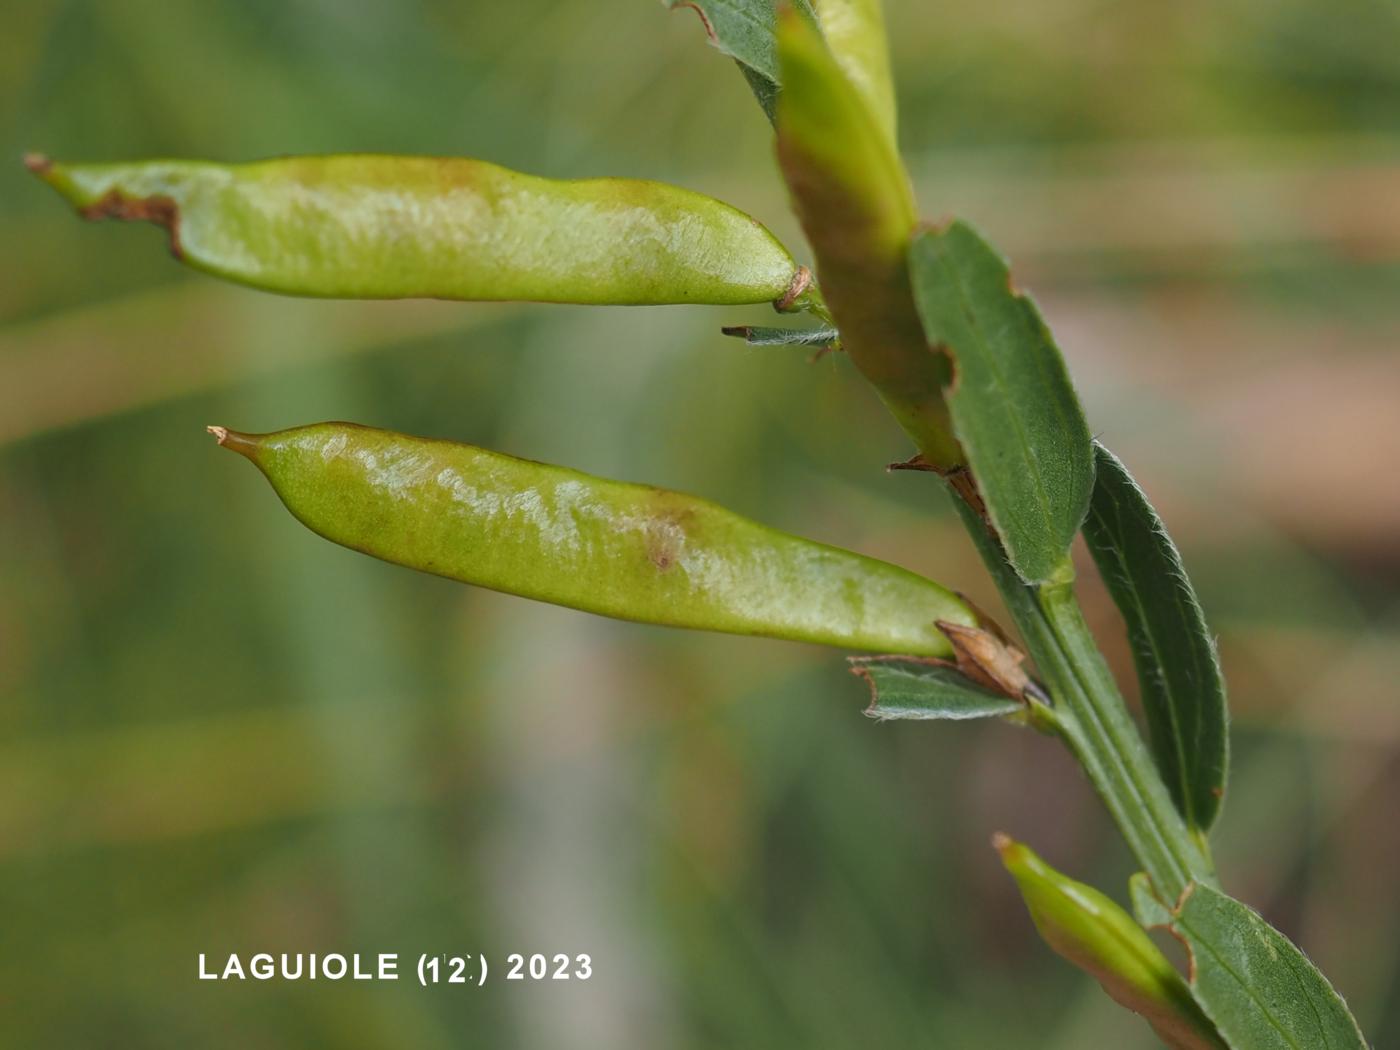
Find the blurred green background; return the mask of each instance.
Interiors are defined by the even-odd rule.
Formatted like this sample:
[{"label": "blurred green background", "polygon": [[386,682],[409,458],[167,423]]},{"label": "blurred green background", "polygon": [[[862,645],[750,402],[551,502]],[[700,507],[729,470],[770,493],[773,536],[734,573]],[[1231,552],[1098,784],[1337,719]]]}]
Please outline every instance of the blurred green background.
[{"label": "blurred green background", "polygon": [[[901,562],[995,605],[973,556],[928,477],[883,472],[908,446],[844,360],[745,349],[717,332],[768,311],[311,302],[265,296],[182,271],[152,228],[80,223],[18,164],[24,149],[94,161],[170,154],[236,160],[293,152],[384,151],[476,155],[535,173],[665,178],[733,201],[800,244],[771,165],[770,131],[731,64],[706,46],[697,18],[644,0],[348,4],[314,0],[5,0],[0,9],[0,674],[0,1044],[9,1047],[1151,1047],[1149,1031],[1041,945],[987,842],[1001,828],[1121,898],[1132,860],[1075,767],[1052,742],[1005,726],[874,725],[861,716],[865,691],[831,650],[617,624],[415,575],[323,543],[291,520],[256,473],[205,437],[207,422],[258,430],[339,417],[701,493],[775,525]],[[1302,944],[1350,1000],[1375,1046],[1400,1046],[1400,601],[1400,8],[1391,0],[951,0],[889,3],[906,150],[928,215],[966,214],[1007,251],[1057,330],[1097,431],[1138,473],[1173,527],[1220,637],[1234,708],[1235,775],[1216,846],[1226,883]],[[592,982],[453,986],[198,982],[196,957],[258,951],[591,953]],[[1119,670],[1132,678],[1117,623],[1086,566],[1086,601]]]}]

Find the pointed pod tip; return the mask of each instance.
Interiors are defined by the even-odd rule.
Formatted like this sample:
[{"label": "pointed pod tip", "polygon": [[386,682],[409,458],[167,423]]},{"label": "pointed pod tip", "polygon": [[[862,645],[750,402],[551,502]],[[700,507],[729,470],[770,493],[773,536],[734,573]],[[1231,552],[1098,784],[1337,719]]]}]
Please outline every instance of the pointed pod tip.
[{"label": "pointed pod tip", "polygon": [[81,193],[74,183],[71,169],[44,153],[31,151],[22,155],[22,163],[27,170],[73,204],[82,204]]},{"label": "pointed pod tip", "polygon": [[1027,872],[1034,871],[1041,860],[1027,845],[1015,840],[1003,832],[997,832],[992,837],[991,844],[998,853],[1005,868],[1018,880]]},{"label": "pointed pod tip", "polygon": [[243,455],[249,459],[253,459],[258,446],[257,436],[234,431],[222,426],[210,425],[205,428],[208,433],[213,435],[220,447],[224,447]]}]

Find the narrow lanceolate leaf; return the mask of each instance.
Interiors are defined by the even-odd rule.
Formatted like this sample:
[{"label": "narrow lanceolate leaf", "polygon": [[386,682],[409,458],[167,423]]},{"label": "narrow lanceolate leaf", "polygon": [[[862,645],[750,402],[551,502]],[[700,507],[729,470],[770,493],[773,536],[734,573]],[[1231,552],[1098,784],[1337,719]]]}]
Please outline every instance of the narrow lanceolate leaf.
[{"label": "narrow lanceolate leaf", "polygon": [[870,685],[872,697],[866,713],[879,721],[909,719],[932,720],[959,720],[1014,715],[1023,711],[1024,703],[974,683],[955,666],[941,662],[884,657],[852,658],[852,670]]},{"label": "narrow lanceolate leaf", "polygon": [[1178,552],[1144,493],[1119,460],[1102,445],[1096,447],[1097,469],[1090,510],[1084,526],[1084,535],[1104,580],[1124,618],[1135,659],[1154,755],[1174,801],[1189,825],[1204,831],[1210,828],[1219,811],[1225,788],[1228,759],[1228,732],[1225,690],[1213,640]]},{"label": "narrow lanceolate leaf", "polygon": [[1195,998],[1233,1050],[1366,1050],[1366,1041],[1343,999],[1307,957],[1291,942],[1249,907],[1210,887],[1193,883],[1169,914],[1168,928],[1185,944],[1190,954],[1191,988]]},{"label": "narrow lanceolate leaf", "polygon": [[291,512],[312,530],[337,543],[400,565],[505,592],[632,621],[806,641],[851,648],[930,656],[950,655],[951,647],[934,622],[975,623],[975,615],[960,599],[935,583],[893,565],[766,528],[705,500],[648,486],[610,481],[461,444],[420,438],[343,423],[323,423],[261,436],[210,428],[221,444],[246,456],[261,469]]},{"label": "narrow lanceolate leaf", "polygon": [[[738,63],[762,108],[772,121],[781,80],[776,54],[775,31],[778,0],[662,0],[670,9],[690,8],[699,15],[711,44]],[[795,0],[792,7],[811,21],[816,17],[809,0]]]},{"label": "narrow lanceolate leaf", "polygon": [[697,193],[657,182],[608,178],[564,181],[539,178],[470,159],[349,155],[288,158],[235,166],[182,160],[69,166],[31,156],[29,166],[89,218],[143,219],[167,227],[175,256],[199,269],[260,288],[296,295],[355,298],[430,297],[463,300],[524,300],[597,304],[748,303],[788,301],[800,268],[767,229],[742,212]]},{"label": "narrow lanceolate leaf", "polygon": [[724,335],[743,339],[748,345],[757,347],[794,346],[823,349],[837,345],[840,337],[838,330],[828,327],[801,329],[757,326],[731,326],[721,329]]},{"label": "narrow lanceolate leaf", "polygon": [[1000,835],[993,840],[1007,869],[1013,875],[1039,932],[1050,947],[1063,957],[1094,977],[1115,1001],[1142,1016],[1167,1046],[1177,1050],[1224,1050],[1225,1045],[1195,1001],[1182,977],[1137,923],[1118,905],[1095,888],[1070,879],[1049,866],[1029,848]]},{"label": "narrow lanceolate leaf", "polygon": [[949,470],[963,462],[943,400],[943,387],[950,377],[948,357],[932,351],[924,338],[909,279],[907,249],[917,221],[910,183],[893,143],[862,93],[852,84],[815,27],[790,12],[782,12],[778,24],[778,58],[785,89],[779,99],[776,124],[779,160],[798,215],[815,253],[822,290],[851,359],[872,384],[932,467]]},{"label": "narrow lanceolate leaf", "polygon": [[940,230],[921,233],[914,241],[910,254],[916,301],[929,344],[951,355],[955,375],[947,393],[955,429],[963,445],[991,521],[1003,541],[1012,564],[1027,582],[1039,583],[1071,576],[1067,552],[1087,513],[1094,475],[1094,460],[1089,431],[1062,358],[1034,303],[1012,287],[1006,262],[967,224],[957,221]]},{"label": "narrow lanceolate leaf", "polygon": [[881,0],[816,0],[817,12],[822,32],[834,56],[851,83],[864,98],[870,111],[891,141],[897,141],[897,118],[896,99],[891,70]]}]

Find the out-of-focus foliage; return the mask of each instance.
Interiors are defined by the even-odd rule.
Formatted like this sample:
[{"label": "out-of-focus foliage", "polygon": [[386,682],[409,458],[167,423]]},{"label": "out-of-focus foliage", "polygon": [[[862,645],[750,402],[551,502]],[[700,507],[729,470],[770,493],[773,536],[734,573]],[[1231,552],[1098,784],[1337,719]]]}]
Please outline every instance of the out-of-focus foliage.
[{"label": "out-of-focus foliage", "polygon": [[[732,202],[799,244],[771,158],[771,129],[728,62],[704,46],[691,16],[648,3],[397,4],[8,2],[0,54],[0,231],[0,884],[0,1022],[13,1045],[51,1047],[708,1046],[1151,1046],[1139,1023],[1040,946],[985,837],[1000,826],[1097,886],[1122,885],[1130,860],[1075,768],[1051,741],[1001,724],[874,724],[860,715],[868,695],[830,650],[615,624],[421,577],[332,547],[301,530],[201,432],[209,421],[267,430],[310,419],[349,418],[700,493],[784,528],[895,561],[996,602],[928,477],[881,470],[910,451],[897,428],[840,356],[746,348],[719,325],[772,323],[770,309],[613,309],[294,301],[216,285],[154,251],[159,230],[79,225],[18,164],[27,148],[84,160],[184,154],[233,161],[285,153],[365,150],[470,155],[550,176],[620,175],[666,179]],[[1155,4],[889,3],[902,131],[925,215],[964,214],[1010,255],[1017,283],[1035,292],[1083,392],[1091,426],[1130,465],[1173,531],[1220,641],[1235,712],[1232,792],[1217,832],[1224,883],[1302,945],[1341,989],[1378,1047],[1400,1043],[1400,845],[1387,832],[1400,799],[1400,559],[1400,441],[1391,392],[1400,386],[1400,135],[1400,20],[1383,0]],[[197,982],[196,954],[259,951],[590,951],[592,983],[425,991],[415,986]],[[1107,642],[1121,637],[1110,601],[1099,591],[1090,609]],[[1113,654],[1122,681],[1134,678],[1126,644]]]}]

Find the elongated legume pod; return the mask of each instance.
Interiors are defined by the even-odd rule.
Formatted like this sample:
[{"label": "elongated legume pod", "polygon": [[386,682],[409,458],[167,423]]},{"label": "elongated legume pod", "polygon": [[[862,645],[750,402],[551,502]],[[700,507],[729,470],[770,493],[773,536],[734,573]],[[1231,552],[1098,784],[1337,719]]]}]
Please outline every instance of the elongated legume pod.
[{"label": "elongated legume pod", "polygon": [[935,583],[894,565],[766,528],[703,499],[647,486],[606,480],[457,443],[420,438],[344,423],[322,423],[260,436],[211,427],[220,444],[246,456],[264,472],[290,511],[310,529],[335,542],[391,562],[484,587],[623,619],[674,626],[800,640],[858,649],[931,656],[948,656],[952,647],[933,624],[940,619],[973,626],[976,616],[959,598]]},{"label": "elongated legume pod", "polygon": [[524,300],[594,304],[747,303],[790,302],[806,284],[806,275],[771,233],[748,215],[704,195],[662,183],[627,179],[553,180],[522,174],[479,160],[368,155],[296,157],[237,165],[178,160],[66,165],[33,155],[26,163],[87,217],[153,221],[169,229],[173,254],[196,268],[252,286],[288,294],[353,298],[431,297],[460,300]]},{"label": "elongated legume pod", "polygon": [[783,86],[776,108],[777,154],[796,211],[815,255],[822,291],[851,360],[875,388],[929,465],[948,471],[964,462],[943,397],[944,386],[952,380],[951,360],[928,346],[916,309],[907,264],[908,246],[918,221],[911,185],[891,136],[871,108],[869,98],[850,81],[819,31],[806,20],[785,10],[777,15],[777,49]]},{"label": "elongated legume pod", "polygon": [[816,0],[819,25],[830,50],[853,87],[865,98],[870,111],[892,142],[897,141],[896,98],[890,66],[884,18],[881,0]]}]

